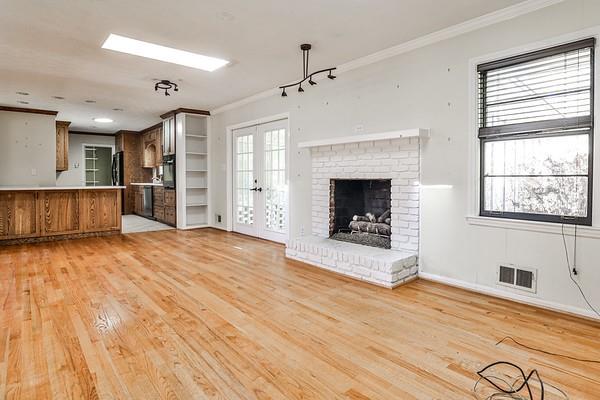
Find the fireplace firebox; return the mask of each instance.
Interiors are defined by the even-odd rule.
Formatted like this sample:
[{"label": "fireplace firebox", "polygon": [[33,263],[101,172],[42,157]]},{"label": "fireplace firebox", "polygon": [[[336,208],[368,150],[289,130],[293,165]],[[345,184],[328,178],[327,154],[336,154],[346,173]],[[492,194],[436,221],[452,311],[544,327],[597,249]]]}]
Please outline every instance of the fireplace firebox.
[{"label": "fireplace firebox", "polygon": [[391,248],[391,180],[387,179],[330,179],[330,186],[329,235],[332,239],[385,248]]}]

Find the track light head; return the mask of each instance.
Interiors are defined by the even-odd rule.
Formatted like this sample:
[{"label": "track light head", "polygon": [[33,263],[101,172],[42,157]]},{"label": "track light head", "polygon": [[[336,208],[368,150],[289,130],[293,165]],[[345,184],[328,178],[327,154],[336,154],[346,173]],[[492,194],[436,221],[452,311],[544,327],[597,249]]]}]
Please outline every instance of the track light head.
[{"label": "track light head", "polygon": [[285,88],[284,88],[281,95],[283,97],[287,97],[287,92],[286,94]]},{"label": "track light head", "polygon": [[298,92],[304,92],[304,90],[301,85],[299,85]]},{"label": "track light head", "polygon": [[337,77],[333,75],[331,70],[330,72],[329,70],[328,78],[332,80],[336,78]]},{"label": "track light head", "polygon": [[316,85],[317,83],[310,78],[308,82],[310,85]]}]

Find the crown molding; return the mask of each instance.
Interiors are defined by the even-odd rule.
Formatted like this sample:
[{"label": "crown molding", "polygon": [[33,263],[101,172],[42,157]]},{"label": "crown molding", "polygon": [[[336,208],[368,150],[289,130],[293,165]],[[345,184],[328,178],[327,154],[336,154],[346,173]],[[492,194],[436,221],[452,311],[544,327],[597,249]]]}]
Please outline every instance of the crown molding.
[{"label": "crown molding", "polygon": [[201,110],[197,109],[185,108],[177,108],[161,115],[160,116],[161,119],[165,119],[177,114],[180,113],[194,114],[210,116],[211,115],[210,111]]},{"label": "crown molding", "polygon": [[[336,71],[336,75],[366,66],[372,64],[442,41],[498,23],[508,20],[554,5],[562,2],[565,0],[526,0],[524,2],[477,17],[472,19],[420,37],[345,63],[338,66]],[[211,111],[211,115],[219,114],[274,95],[280,93],[280,89],[276,87],[219,107]]]},{"label": "crown molding", "polygon": [[140,131],[138,132],[141,134],[147,133],[148,132],[162,127],[163,123],[161,122],[155,124]]},{"label": "crown molding", "polygon": [[0,106],[0,111],[17,112],[25,113],[38,114],[56,116],[58,113],[58,111],[45,110],[41,109],[24,108],[18,107],[4,106]]}]

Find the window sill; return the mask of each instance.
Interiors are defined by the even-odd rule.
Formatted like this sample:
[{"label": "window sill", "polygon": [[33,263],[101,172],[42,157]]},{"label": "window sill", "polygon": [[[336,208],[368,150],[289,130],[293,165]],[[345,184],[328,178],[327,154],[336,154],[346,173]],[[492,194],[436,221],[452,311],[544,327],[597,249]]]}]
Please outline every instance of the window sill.
[{"label": "window sill", "polygon": [[[467,216],[466,220],[469,225],[490,227],[497,228],[517,230],[535,232],[560,235],[562,232],[561,223],[555,223],[532,221],[498,218],[478,216]],[[577,225],[577,237],[596,238],[600,239],[600,227]],[[572,236],[574,233],[574,225],[564,225],[564,231],[566,235]]]}]

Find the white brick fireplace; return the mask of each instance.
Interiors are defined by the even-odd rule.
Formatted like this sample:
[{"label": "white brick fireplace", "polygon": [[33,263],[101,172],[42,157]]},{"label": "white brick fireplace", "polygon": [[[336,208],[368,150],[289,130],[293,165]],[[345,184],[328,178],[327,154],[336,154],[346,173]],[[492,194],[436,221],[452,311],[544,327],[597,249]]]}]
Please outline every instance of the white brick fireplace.
[{"label": "white brick fireplace", "polygon": [[[290,242],[286,251],[288,257],[302,261],[349,276],[387,287],[394,287],[416,276],[419,241],[419,170],[420,164],[419,141],[428,136],[428,131],[423,129],[408,130],[301,143],[299,147],[310,147],[312,159],[312,235],[295,239]],[[330,183],[332,179],[391,179],[391,249],[375,248],[353,243],[345,243],[329,239],[330,229]]]}]

